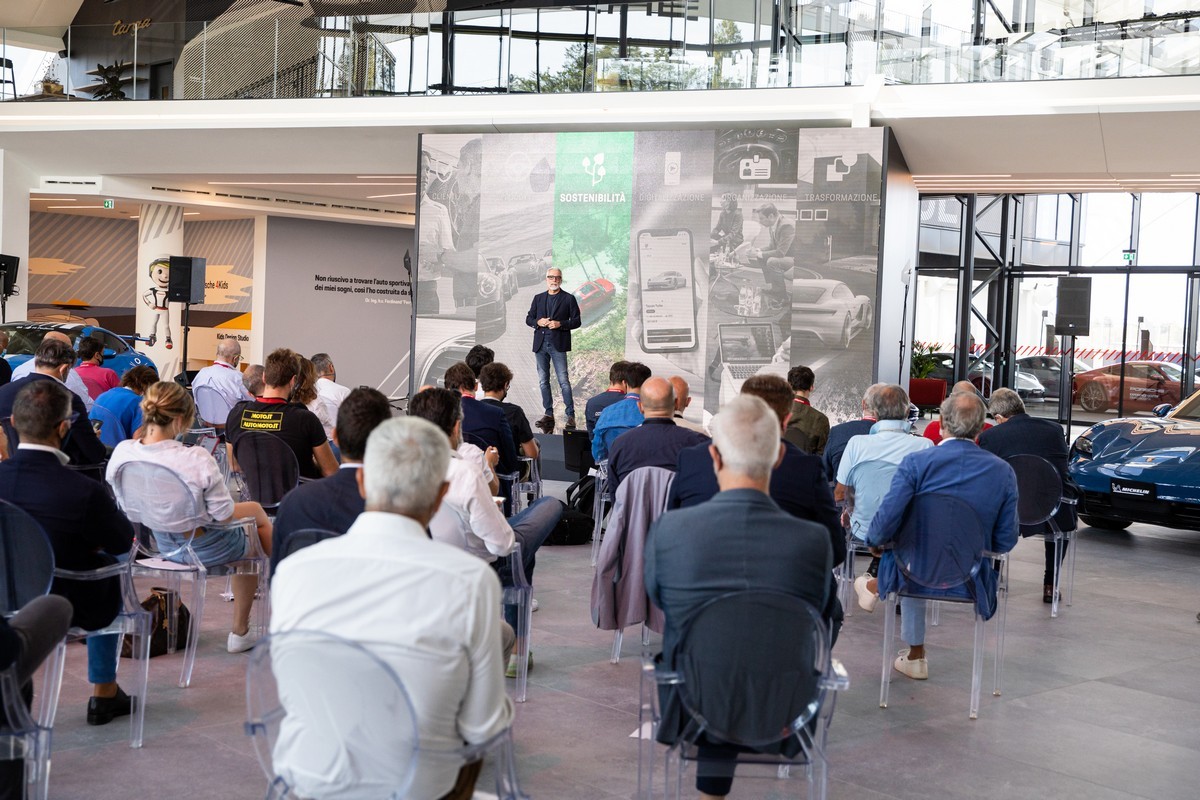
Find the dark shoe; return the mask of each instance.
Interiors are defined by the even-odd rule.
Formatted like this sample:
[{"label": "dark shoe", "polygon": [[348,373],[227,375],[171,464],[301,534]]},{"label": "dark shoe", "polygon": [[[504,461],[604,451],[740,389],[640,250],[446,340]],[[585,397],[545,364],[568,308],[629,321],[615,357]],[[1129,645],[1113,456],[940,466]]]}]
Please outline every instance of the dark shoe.
[{"label": "dark shoe", "polygon": [[1052,604],[1054,599],[1054,589],[1053,585],[1044,585],[1043,602],[1047,604]]},{"label": "dark shoe", "polygon": [[574,417],[570,417],[566,419],[564,426],[564,430],[576,430],[576,421]]},{"label": "dark shoe", "polygon": [[545,415],[535,423],[536,427],[547,435],[553,432],[555,422],[553,416]]},{"label": "dark shoe", "polygon": [[117,717],[130,715],[132,704],[131,699],[123,690],[118,687],[116,696],[109,698],[93,697],[88,700],[86,724],[95,726],[107,724]]}]

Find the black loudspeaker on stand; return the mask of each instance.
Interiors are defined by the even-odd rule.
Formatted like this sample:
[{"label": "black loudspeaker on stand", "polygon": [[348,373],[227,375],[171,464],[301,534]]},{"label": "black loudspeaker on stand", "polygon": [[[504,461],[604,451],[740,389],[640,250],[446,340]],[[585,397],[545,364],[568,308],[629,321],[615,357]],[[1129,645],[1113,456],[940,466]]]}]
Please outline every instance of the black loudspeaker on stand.
[{"label": "black loudspeaker on stand", "polygon": [[171,256],[169,260],[170,265],[167,295],[168,302],[183,302],[184,306],[182,317],[183,333],[181,357],[182,361],[181,375],[184,376],[184,386],[190,386],[190,376],[187,370],[188,358],[189,317],[190,305],[203,303],[205,299],[206,259],[201,257]]},{"label": "black loudspeaker on stand", "polygon": [[8,298],[16,294],[16,282],[20,260],[19,256],[4,255],[0,254],[0,323],[6,322],[6,303]]}]

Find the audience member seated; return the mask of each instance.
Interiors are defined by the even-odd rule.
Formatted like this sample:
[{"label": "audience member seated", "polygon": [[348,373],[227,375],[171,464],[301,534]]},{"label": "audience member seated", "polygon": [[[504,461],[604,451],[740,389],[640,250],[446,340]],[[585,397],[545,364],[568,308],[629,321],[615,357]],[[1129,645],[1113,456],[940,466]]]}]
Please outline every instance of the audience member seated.
[{"label": "audience member seated", "polygon": [[459,456],[458,449],[461,439],[462,413],[460,395],[450,390],[431,388],[420,392],[410,400],[408,414],[430,421],[446,434],[455,453],[451,457],[446,475],[448,486],[442,509],[429,527],[434,538],[464,549],[497,567],[504,586],[512,585],[506,564],[496,560],[512,552],[514,540],[522,545],[522,561],[527,579],[532,585],[537,552],[562,517],[565,506],[557,498],[543,497],[506,521],[489,492],[478,467]]},{"label": "audience member seated", "polygon": [[233,456],[233,446],[242,433],[253,432],[271,433],[286,442],[297,458],[300,477],[312,479],[333,474],[338,468],[320,420],[303,405],[287,400],[295,386],[300,370],[300,358],[295,352],[282,347],[268,355],[264,369],[264,388],[261,395],[251,402],[241,402],[233,407],[226,421],[226,436],[232,465],[237,463]]},{"label": "audience member seated", "polygon": [[494,362],[495,358],[494,350],[482,344],[475,344],[468,352],[463,361],[470,367],[477,380],[480,378],[483,368]]},{"label": "audience member seated", "polygon": [[316,385],[317,381],[317,374],[314,364],[308,359],[300,356],[300,367],[295,384],[289,397],[289,402],[296,403],[304,406],[316,416],[320,422],[328,440],[336,423],[336,416],[327,416],[327,407],[320,402],[319,396]]},{"label": "audience member seated", "polygon": [[[876,549],[886,545],[900,529],[912,500],[923,493],[955,496],[974,508],[983,530],[989,533],[985,550],[1005,554],[1015,546],[1018,532],[1016,478],[1011,468],[1001,459],[974,444],[983,428],[986,411],[983,401],[973,392],[955,392],[941,404],[940,415],[944,436],[940,445],[908,455],[900,463],[889,490],[868,531],[867,542]],[[901,637],[910,646],[900,652],[894,664],[896,670],[913,679],[924,680],[928,678],[928,663],[924,646],[926,600],[901,596]],[[945,590],[949,596],[974,598],[977,612],[989,620],[996,610],[997,577],[990,559],[985,559],[970,586]],[[889,550],[883,550],[877,579],[868,580],[866,589],[882,597],[905,586],[905,580]]]},{"label": "audience member seated", "polygon": [[[41,381],[54,381],[63,384],[75,359],[75,353],[69,344],[47,334],[36,350],[34,357],[25,363],[36,365],[33,371],[25,376],[0,387],[0,417],[6,436],[0,439],[0,447],[5,457],[15,453],[18,443],[17,433],[11,422],[18,393],[28,385]],[[72,392],[71,412],[68,416],[70,435],[66,437],[60,449],[70,458],[70,463],[77,466],[100,465],[106,456],[105,447],[97,437],[89,421],[87,408],[78,394]]]},{"label": "audience member seated", "polygon": [[514,403],[505,402],[514,375],[507,366],[501,363],[489,363],[482,368],[479,374],[479,380],[483,393],[482,402],[498,405],[503,411],[513,433],[514,441],[521,455],[536,460],[540,452],[540,447],[532,432],[532,428],[523,409]]},{"label": "audience member seated", "polygon": [[[237,369],[241,358],[241,345],[234,336],[221,340],[216,349],[214,363],[198,371],[192,381],[193,396],[199,396],[199,413],[206,422],[214,424],[222,429],[229,414],[235,404],[244,401],[252,401],[254,397],[245,386],[242,373]],[[207,391],[199,392],[202,388]]]},{"label": "audience member seated", "polygon": [[642,385],[651,375],[650,368],[639,362],[629,362],[625,369],[626,395],[618,402],[614,403],[602,411],[594,429],[592,437],[592,455],[597,463],[608,458],[613,443],[617,437],[641,424],[644,418],[638,403]]},{"label": "audience member seated", "polygon": [[[921,434],[935,444],[939,444],[942,440],[942,424],[940,420],[933,420],[926,427]],[[964,380],[955,383],[952,387],[951,394],[959,394],[961,393],[972,394],[982,399],[982,396],[976,386],[971,381]],[[985,420],[983,426],[983,430],[991,429],[992,425]]]},{"label": "audience member seated", "polygon": [[[645,557],[645,586],[652,601],[664,612],[666,620],[661,659],[663,669],[675,668],[675,648],[691,617],[710,599],[749,587],[782,592],[803,599],[817,609],[828,609],[833,555],[826,529],[814,522],[798,519],[782,510],[768,495],[768,484],[788,445],[780,443],[780,426],[776,414],[762,399],[744,394],[727,403],[712,421],[713,441],[707,448],[720,490],[712,499],[693,508],[667,512],[651,527]],[[737,750],[712,742],[700,745],[699,756],[702,760],[730,761],[728,775],[698,775],[696,785],[703,797],[724,797],[729,793]],[[659,741],[670,741],[680,733],[669,729],[680,717],[669,697],[664,704]]]},{"label": "audience member seated", "polygon": [[[55,595],[35,597],[10,618],[0,617],[0,672],[16,664],[16,677],[27,706],[33,695],[32,676],[64,637],[69,629],[72,607],[68,601]],[[0,800],[22,800],[24,793],[24,778],[25,766],[23,760],[7,760],[0,757]],[[9,723],[5,709],[0,705],[0,728]]]},{"label": "audience member seated", "polygon": [[284,497],[274,521],[271,565],[273,573],[283,555],[281,551],[289,535],[303,529],[319,529],[343,534],[363,510],[364,504],[357,482],[357,473],[361,466],[368,436],[377,426],[391,417],[391,408],[386,397],[378,390],[368,387],[360,387],[351,391],[339,408],[334,438],[341,450],[343,459],[338,471],[330,477],[302,484]]},{"label": "audience member seated", "polygon": [[158,381],[158,376],[152,367],[138,366],[126,371],[121,380],[121,385],[105,392],[96,398],[89,416],[93,423],[101,423],[97,434],[102,444],[109,448],[115,447],[120,441],[131,438],[142,424],[141,397],[147,387]]},{"label": "audience member seated", "polygon": [[[1062,427],[1057,422],[1028,415],[1023,401],[1015,390],[1000,388],[994,391],[989,403],[989,410],[996,422],[995,426],[979,434],[978,443],[981,448],[1005,460],[1017,455],[1034,455],[1043,458],[1052,464],[1063,481],[1064,497],[1075,498],[1081,493],[1068,472],[1068,450]],[[1046,539],[1043,602],[1053,603],[1055,564],[1055,547],[1052,539]],[[1076,528],[1076,505],[1063,503],[1053,519],[1059,531],[1070,531]],[[1053,535],[1051,524],[1047,522],[1039,526],[1021,527],[1021,536]],[[1065,554],[1070,541],[1064,538],[1060,558]]]},{"label": "audience member seated", "polygon": [[[12,379],[12,369],[6,358],[0,357],[0,387],[6,384]],[[0,331],[0,356],[2,356],[6,353],[10,338],[9,334],[5,331]]]},{"label": "audience member seated", "polygon": [[[130,553],[134,530],[100,483],[68,469],[61,444],[71,429],[73,394],[55,381],[32,380],[19,391],[11,418],[20,442],[12,458],[0,463],[0,498],[22,508],[42,526],[50,540],[57,566],[71,570],[94,570],[117,562],[117,557]],[[131,711],[131,699],[116,683],[119,634],[87,638],[88,678],[93,688],[87,711],[87,724],[102,725]],[[99,581],[73,581],[55,578],[51,591],[68,599],[73,607],[72,625],[91,631],[108,626],[121,610],[123,604],[119,577]]]},{"label": "audience member seated", "polygon": [[674,420],[675,400],[672,384],[664,378],[652,377],[642,385],[638,403],[645,420],[641,425],[622,434],[614,441],[609,456],[609,481],[614,491],[624,477],[637,468],[651,466],[663,467],[672,471],[676,469],[679,452],[687,447],[705,445],[710,441],[707,436],[676,425]]},{"label": "audience member seated", "polygon": [[589,434],[593,434],[600,415],[607,408],[623,399],[627,392],[627,387],[625,375],[630,362],[619,359],[611,365],[609,373],[609,387],[603,392],[588,399],[585,405],[585,425]]},{"label": "audience member seated", "polygon": [[703,425],[685,418],[684,413],[691,403],[690,387],[685,379],[681,376],[671,376],[669,380],[673,389],[675,398],[675,406],[673,416],[676,425],[701,434],[707,438],[708,434]]},{"label": "audience member seated", "polygon": [[458,362],[447,369],[444,379],[446,389],[459,393],[462,398],[462,430],[464,440],[481,448],[494,447],[499,451],[498,469],[503,475],[518,472],[519,466],[513,432],[503,410],[492,403],[484,403],[475,399],[476,383],[475,375],[465,363]]},{"label": "audience member seated", "polygon": [[[86,410],[90,410],[93,402],[86,385],[76,370],[72,368],[63,380],[66,386],[84,402]],[[27,360],[12,371],[11,381],[15,382],[32,374],[37,370],[35,357]],[[73,351],[74,347],[72,340],[68,335],[60,331],[48,331],[42,339],[43,344],[47,340],[61,342]]]},{"label": "audience member seated", "polygon": [[814,387],[815,377],[813,370],[806,366],[798,366],[790,369],[787,375],[787,380],[794,393],[794,400],[785,438],[807,453],[822,456],[830,433],[830,424],[827,416],[811,406],[810,399]]},{"label": "audience member seated", "polygon": [[865,395],[862,401],[862,415],[860,419],[843,422],[831,427],[829,435],[824,452],[822,456],[826,474],[831,480],[835,479],[845,449],[849,441],[855,436],[868,434],[877,420],[873,413],[868,407]]},{"label": "audience member seated", "polygon": [[[908,417],[909,398],[900,386],[891,384],[876,384],[868,388],[863,400],[864,407],[878,420],[867,435],[860,435],[850,440],[841,458],[834,494],[835,500],[845,503],[841,521],[858,540],[865,542],[871,522],[888,491],[897,468],[905,456],[934,446],[928,439],[911,435]],[[879,561],[877,556],[863,574],[857,577],[854,583],[860,607],[869,612],[874,611],[878,597],[866,588],[867,581],[876,575]]]},{"label": "audience member seated", "polygon": [[263,365],[251,364],[246,369],[242,375],[242,379],[243,385],[247,392],[254,398],[262,396],[265,387],[264,376],[265,369]]},{"label": "audience member seated", "polygon": [[[202,447],[189,447],[176,440],[176,436],[192,427],[196,412],[194,403],[185,389],[173,382],[158,382],[147,389],[142,400],[144,425],[142,437],[121,442],[113,452],[108,465],[107,477],[111,484],[122,465],[132,462],[148,462],[168,468],[188,487],[199,507],[197,517],[184,518],[192,509],[178,509],[180,523],[199,528],[191,543],[195,554],[206,567],[221,565],[240,560],[247,555],[249,543],[240,528],[209,532],[203,530],[204,524],[246,518],[254,519],[263,553],[271,552],[271,524],[261,506],[255,502],[234,502],[213,456]],[[249,626],[250,613],[258,583],[257,575],[233,575],[234,620],[227,642],[227,652],[236,653],[251,649],[260,633]],[[185,543],[188,535],[154,531],[156,544],[165,557]]]},{"label": "audience member seated", "polygon": [[86,387],[90,397],[94,400],[101,394],[118,386],[120,382],[116,372],[109,368],[103,366],[104,356],[103,342],[90,336],[80,337],[77,353],[81,363],[74,370],[82,380]]},{"label": "audience member seated", "polygon": [[[496,611],[502,597],[499,582],[486,564],[459,549],[427,538],[426,531],[446,491],[451,449],[445,435],[425,419],[404,418],[385,421],[370,436],[359,477],[367,507],[345,535],[320,542],[284,560],[272,584],[271,633],[306,629],[333,634],[365,645],[392,667],[405,685],[417,716],[422,747],[444,750],[485,741],[512,724],[513,708],[503,688],[500,621]],[[471,797],[479,765],[465,765],[460,772],[451,761],[436,758],[420,761],[407,796],[464,800]],[[401,648],[435,649],[444,661],[444,670],[415,669]],[[309,772],[326,768],[331,789],[344,785],[346,765],[292,764]],[[293,762],[285,744],[273,753],[277,769]],[[394,753],[383,752],[361,757],[394,760]]]},{"label": "audience member seated", "polygon": [[[325,353],[316,353],[311,359],[317,375],[316,388],[318,395],[318,402],[323,406],[324,413],[317,416],[337,422],[339,407],[349,395],[351,389],[337,382],[336,368],[329,354]],[[328,438],[333,439],[333,432],[332,427],[326,431]]]}]

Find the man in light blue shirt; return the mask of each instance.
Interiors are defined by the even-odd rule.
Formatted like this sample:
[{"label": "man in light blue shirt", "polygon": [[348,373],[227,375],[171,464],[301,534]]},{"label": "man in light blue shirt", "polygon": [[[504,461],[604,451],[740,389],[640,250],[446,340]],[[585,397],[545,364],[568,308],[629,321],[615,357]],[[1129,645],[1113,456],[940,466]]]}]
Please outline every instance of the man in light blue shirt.
[{"label": "man in light blue shirt", "polygon": [[[863,401],[868,413],[878,418],[868,434],[851,437],[841,458],[836,478],[835,499],[847,501],[842,522],[858,540],[865,540],[872,521],[889,489],[895,472],[906,455],[934,446],[929,440],[910,434],[908,416],[908,396],[899,385],[875,384],[868,389]],[[877,568],[877,557],[866,572],[855,581],[860,607],[872,612],[878,599],[876,595],[865,590],[865,583]]]},{"label": "man in light blue shirt", "polygon": [[597,463],[608,458],[613,443],[618,436],[626,431],[639,426],[645,420],[639,405],[641,386],[651,375],[650,368],[638,362],[633,362],[626,368],[626,377],[627,393],[624,399],[604,409],[597,422],[592,437],[592,455]]}]

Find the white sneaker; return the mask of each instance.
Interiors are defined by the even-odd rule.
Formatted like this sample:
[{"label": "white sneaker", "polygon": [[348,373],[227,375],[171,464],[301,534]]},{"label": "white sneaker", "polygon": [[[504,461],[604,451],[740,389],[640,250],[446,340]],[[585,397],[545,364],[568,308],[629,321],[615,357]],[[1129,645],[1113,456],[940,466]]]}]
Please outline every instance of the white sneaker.
[{"label": "white sneaker", "polygon": [[899,651],[897,658],[894,663],[894,668],[903,674],[915,680],[928,680],[928,662],[926,658],[914,659],[909,659],[908,656],[910,650],[907,648]]},{"label": "white sneaker", "polygon": [[879,599],[877,595],[869,590],[866,586],[871,577],[865,573],[854,580],[854,588],[857,595],[857,601],[860,608],[869,613],[874,611]]},{"label": "white sneaker", "polygon": [[537,598],[531,598],[531,613],[538,611],[539,607],[539,603]]},{"label": "white sneaker", "polygon": [[232,654],[244,652],[254,647],[260,637],[260,633],[256,627],[251,625],[246,634],[240,636],[232,632],[229,633],[227,641],[227,652]]}]

